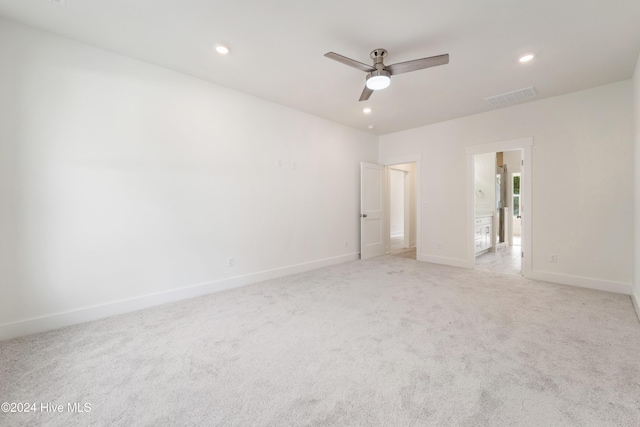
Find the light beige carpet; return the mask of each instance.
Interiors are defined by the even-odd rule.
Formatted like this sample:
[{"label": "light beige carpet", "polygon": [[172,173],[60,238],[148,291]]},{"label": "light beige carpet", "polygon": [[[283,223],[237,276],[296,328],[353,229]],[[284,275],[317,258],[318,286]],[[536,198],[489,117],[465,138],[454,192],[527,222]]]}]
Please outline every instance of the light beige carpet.
[{"label": "light beige carpet", "polygon": [[0,413],[0,425],[90,426],[101,425],[291,426],[295,425],[404,426],[638,426],[640,418],[640,325],[627,296],[530,281],[518,276],[438,266],[390,256],[358,261],[37,335],[0,342],[0,401],[6,402],[50,402],[67,406],[67,402],[90,403],[90,413]]}]

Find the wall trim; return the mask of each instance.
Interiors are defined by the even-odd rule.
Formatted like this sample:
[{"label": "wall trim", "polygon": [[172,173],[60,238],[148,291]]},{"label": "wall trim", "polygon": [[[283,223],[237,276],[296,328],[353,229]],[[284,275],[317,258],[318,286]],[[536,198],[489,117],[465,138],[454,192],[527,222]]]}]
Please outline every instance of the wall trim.
[{"label": "wall trim", "polygon": [[473,266],[469,266],[467,259],[452,258],[448,257],[436,256],[425,254],[418,254],[416,260],[426,262],[463,268],[473,268]]},{"label": "wall trim", "polygon": [[329,266],[359,259],[359,253],[351,253],[349,254],[253,273],[184,287],[146,295],[106,303],[18,321],[0,325],[0,340],[4,340],[51,330],[96,320],[164,304],[240,287],[259,282]]},{"label": "wall trim", "polygon": [[567,275],[536,270],[532,270],[530,274],[526,276],[527,278],[554,283],[559,284],[598,290],[628,295],[633,295],[632,291],[632,287],[630,283],[617,282],[578,276]]},{"label": "wall trim", "polygon": [[633,292],[630,296],[633,305],[639,322],[640,322],[640,297],[637,293]]}]

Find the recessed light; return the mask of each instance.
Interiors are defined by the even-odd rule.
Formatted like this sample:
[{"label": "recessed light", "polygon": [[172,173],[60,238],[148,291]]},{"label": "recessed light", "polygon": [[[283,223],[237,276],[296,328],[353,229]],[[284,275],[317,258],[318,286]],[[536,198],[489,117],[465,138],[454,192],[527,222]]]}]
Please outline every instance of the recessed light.
[{"label": "recessed light", "polygon": [[528,54],[523,56],[518,60],[521,62],[526,62],[531,61],[534,57],[534,55],[532,54]]},{"label": "recessed light", "polygon": [[368,107],[366,107],[363,109],[363,113],[368,114],[372,112],[372,109]]},{"label": "recessed light", "polygon": [[225,55],[229,53],[229,48],[223,45],[217,45],[215,48],[218,53],[222,55]]},{"label": "recessed light", "polygon": [[374,125],[370,125],[372,124],[368,125],[368,129],[374,129]]}]

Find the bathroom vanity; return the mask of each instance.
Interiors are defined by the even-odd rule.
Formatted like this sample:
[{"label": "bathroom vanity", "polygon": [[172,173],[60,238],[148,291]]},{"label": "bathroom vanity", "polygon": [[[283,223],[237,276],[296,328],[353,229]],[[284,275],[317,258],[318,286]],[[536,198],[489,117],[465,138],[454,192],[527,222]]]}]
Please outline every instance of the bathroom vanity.
[{"label": "bathroom vanity", "polygon": [[475,220],[475,255],[477,256],[488,251],[492,246],[493,224],[493,215],[489,214],[484,215],[476,215]]}]

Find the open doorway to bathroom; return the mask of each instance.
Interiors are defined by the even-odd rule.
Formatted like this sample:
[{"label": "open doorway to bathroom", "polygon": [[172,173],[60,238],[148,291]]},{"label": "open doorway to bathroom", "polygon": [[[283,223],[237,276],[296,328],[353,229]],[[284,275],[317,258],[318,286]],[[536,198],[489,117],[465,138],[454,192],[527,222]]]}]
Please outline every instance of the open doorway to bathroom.
[{"label": "open doorway to bathroom", "polygon": [[522,221],[520,209],[521,188],[520,183],[523,164],[523,150],[514,150],[509,151],[478,154],[474,156],[474,183],[475,199],[474,203],[475,221],[475,268],[510,274],[522,274],[521,256],[522,252]]},{"label": "open doorway to bathroom", "polygon": [[405,164],[391,165],[387,167],[388,175],[388,206],[389,253],[391,255],[416,260],[416,199],[415,195],[416,191],[416,167],[415,163],[407,163]]}]

